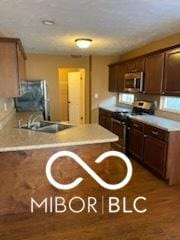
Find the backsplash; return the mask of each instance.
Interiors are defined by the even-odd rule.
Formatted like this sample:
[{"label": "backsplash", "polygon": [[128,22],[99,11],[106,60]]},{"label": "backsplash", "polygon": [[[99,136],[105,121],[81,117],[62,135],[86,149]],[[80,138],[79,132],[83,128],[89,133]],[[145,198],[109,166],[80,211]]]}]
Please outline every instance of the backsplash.
[{"label": "backsplash", "polygon": [[5,120],[10,114],[10,113],[14,111],[14,103],[12,98],[0,98],[0,122]]},{"label": "backsplash", "polygon": [[[163,111],[159,109],[160,101],[160,96],[154,95],[149,95],[135,94],[135,100],[142,100],[154,102],[156,104],[156,108],[155,115],[157,115],[157,116],[166,118],[177,121],[180,121],[180,114],[178,114],[171,112]],[[124,107],[128,107],[128,108],[132,106],[128,105],[122,104],[121,103],[117,103],[117,105],[120,105]]]}]

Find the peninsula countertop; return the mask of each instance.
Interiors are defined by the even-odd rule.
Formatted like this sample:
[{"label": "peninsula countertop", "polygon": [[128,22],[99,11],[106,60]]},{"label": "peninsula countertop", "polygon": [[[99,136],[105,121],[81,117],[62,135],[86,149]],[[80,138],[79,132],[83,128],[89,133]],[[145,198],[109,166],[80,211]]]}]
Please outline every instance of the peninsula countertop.
[{"label": "peninsula countertop", "polygon": [[27,119],[28,114],[15,113],[11,119],[0,131],[0,152],[27,150],[47,148],[67,146],[81,145],[90,144],[105,143],[118,141],[118,136],[117,136],[104,128],[97,124],[84,124],[75,126],[56,133],[47,133],[35,131],[24,129],[17,129],[17,123],[19,119]]}]

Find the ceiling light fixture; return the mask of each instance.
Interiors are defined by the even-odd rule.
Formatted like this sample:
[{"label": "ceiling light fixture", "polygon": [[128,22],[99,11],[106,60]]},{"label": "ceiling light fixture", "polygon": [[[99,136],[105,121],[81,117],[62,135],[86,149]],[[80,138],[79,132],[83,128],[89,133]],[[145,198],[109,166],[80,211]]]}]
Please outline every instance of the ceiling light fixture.
[{"label": "ceiling light fixture", "polygon": [[88,39],[80,38],[75,40],[76,44],[79,48],[89,48],[92,42],[92,39]]},{"label": "ceiling light fixture", "polygon": [[50,20],[42,20],[42,23],[45,25],[50,25],[48,26],[53,25],[56,23],[54,21]]}]

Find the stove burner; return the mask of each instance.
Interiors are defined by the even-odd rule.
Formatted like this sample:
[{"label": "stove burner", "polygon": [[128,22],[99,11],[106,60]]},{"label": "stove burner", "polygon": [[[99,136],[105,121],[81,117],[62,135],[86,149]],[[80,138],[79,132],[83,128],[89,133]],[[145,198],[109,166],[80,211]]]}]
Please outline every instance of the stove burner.
[{"label": "stove burner", "polygon": [[145,109],[137,107],[133,107],[132,111],[131,112],[131,113],[127,111],[118,112],[114,113],[113,118],[123,123],[127,123],[129,118],[129,116],[144,115],[154,115],[154,108]]},{"label": "stove burner", "polygon": [[115,114],[114,112],[113,118],[121,122],[126,122],[128,120],[128,116],[131,114],[128,112],[116,112]]}]

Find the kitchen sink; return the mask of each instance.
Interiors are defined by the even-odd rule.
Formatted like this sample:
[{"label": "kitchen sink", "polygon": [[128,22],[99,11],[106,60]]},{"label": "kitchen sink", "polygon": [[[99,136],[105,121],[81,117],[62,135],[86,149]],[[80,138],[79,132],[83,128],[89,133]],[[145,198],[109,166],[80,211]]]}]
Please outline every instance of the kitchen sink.
[{"label": "kitchen sink", "polygon": [[35,131],[51,133],[55,133],[69,128],[73,126],[59,123],[44,121],[37,121],[39,122],[34,122],[28,125],[29,124],[22,125],[21,128],[22,129],[32,130]]}]

